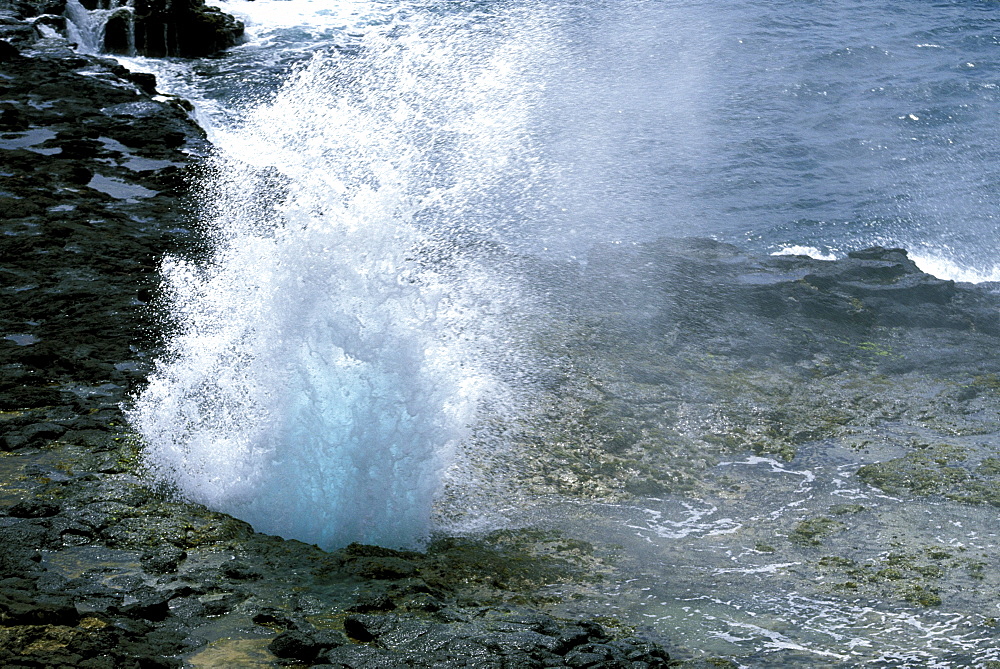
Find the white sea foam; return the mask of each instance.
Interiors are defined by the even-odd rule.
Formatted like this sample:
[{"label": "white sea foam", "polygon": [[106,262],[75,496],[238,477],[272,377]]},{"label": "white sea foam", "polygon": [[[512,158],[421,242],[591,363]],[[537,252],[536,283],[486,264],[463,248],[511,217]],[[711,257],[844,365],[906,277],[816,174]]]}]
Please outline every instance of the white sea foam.
[{"label": "white sea foam", "polygon": [[709,505],[698,506],[682,501],[679,505],[684,510],[670,509],[678,519],[674,520],[666,510],[651,508],[637,508],[641,513],[641,518],[638,522],[626,523],[626,527],[636,530],[639,535],[648,538],[652,535],[664,539],[678,539],[690,536],[716,536],[735,533],[741,528],[742,524],[730,517],[713,518],[719,508]]},{"label": "white sea foam", "polygon": [[969,267],[944,256],[933,252],[918,252],[909,252],[910,257],[922,271],[941,279],[972,283],[995,282],[1000,281],[1000,264],[987,268],[979,268]]},{"label": "white sea foam", "polygon": [[829,261],[836,260],[837,256],[832,253],[825,253],[816,247],[797,245],[787,245],[778,250],[771,253],[772,256],[796,256],[794,255],[807,256],[816,259]]},{"label": "white sea foam", "polygon": [[456,447],[467,437],[485,392],[495,401],[500,388],[488,370],[496,314],[508,288],[478,265],[471,250],[489,234],[483,220],[503,220],[503,214],[491,210],[493,196],[502,189],[505,203],[517,202],[515,184],[535,169],[525,127],[532,91],[524,88],[520,63],[538,39],[494,29],[491,41],[476,34],[468,16],[430,26],[412,19],[390,39],[375,33],[364,40],[358,56],[320,55],[298,71],[271,101],[250,112],[244,125],[215,133],[221,149],[209,166],[202,199],[213,250],[206,264],[171,257],[164,264],[165,287],[176,333],[129,418],[146,439],[146,462],[152,475],[190,498],[251,522],[257,529],[330,547],[353,541],[410,546],[426,535],[443,470],[455,463]]},{"label": "white sea foam", "polygon": [[257,0],[253,2],[239,1],[215,0],[213,4],[228,13],[242,20],[251,39],[258,39],[275,29],[288,28],[300,28],[314,35],[337,31],[365,32],[375,25],[387,21],[392,14],[400,10],[405,3],[367,0],[343,0],[333,3],[322,0]]}]

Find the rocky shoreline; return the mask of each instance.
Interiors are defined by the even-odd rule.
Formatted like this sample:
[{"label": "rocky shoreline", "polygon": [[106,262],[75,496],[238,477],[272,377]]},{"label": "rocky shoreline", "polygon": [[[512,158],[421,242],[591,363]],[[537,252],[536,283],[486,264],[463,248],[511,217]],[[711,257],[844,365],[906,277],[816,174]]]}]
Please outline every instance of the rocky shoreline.
[{"label": "rocky shoreline", "polygon": [[[110,59],[80,55],[60,35],[60,3],[0,1],[0,277],[0,664],[6,667],[332,666],[337,667],[589,667],[736,666],[725,660],[670,660],[689,653],[619,620],[559,617],[549,592],[553,583],[584,588],[610,572],[596,547],[551,532],[497,531],[477,538],[438,537],[422,553],[356,545],[332,552],[256,533],[246,523],[148,488],[140,473],[138,443],[125,424],[121,407],[144,381],[168,327],[156,313],[158,261],[167,253],[198,256],[200,241],[190,188],[210,147],[184,100],[158,94],[152,76],[129,72]],[[517,483],[536,495],[616,501],[661,495],[753,495],[738,481],[709,474],[724,456],[744,452],[791,462],[803,450],[842,448],[857,462],[857,481],[894,494],[979,506],[1000,506],[1000,466],[993,436],[998,432],[1000,301],[993,287],[956,284],[926,275],[900,249],[870,249],[833,263],[802,257],[758,257],[710,240],[665,240],[629,250],[601,249],[584,268],[520,268],[552,279],[548,317],[562,324],[545,333],[554,369],[538,416],[524,420]],[[807,571],[831,581],[830,591],[928,607],[947,603],[950,591],[994,585],[997,572],[960,555],[901,540],[893,563],[867,562],[836,542],[856,526],[883,522],[871,508],[843,506],[781,530]],[[766,554],[776,548],[758,540],[754,550]]]},{"label": "rocky shoreline", "polygon": [[59,23],[59,17],[29,16],[47,9],[30,3],[0,4],[0,188],[2,275],[0,375],[0,662],[5,667],[89,667],[270,666],[293,663],[345,667],[453,667],[604,666],[643,668],[665,666],[669,657],[660,645],[587,621],[558,620],[531,607],[530,589],[543,580],[585,578],[585,569],[564,558],[533,557],[499,535],[494,544],[442,538],[421,554],[357,545],[335,552],[255,533],[246,523],[151,491],[136,474],[136,446],[124,425],[121,406],[146,373],[163,329],[150,306],[157,289],[157,265],[164,253],[198,253],[188,189],[199,159],[211,150],[183,100],[157,94],[153,77],[129,72],[112,60],[77,54],[66,41],[36,27]]}]

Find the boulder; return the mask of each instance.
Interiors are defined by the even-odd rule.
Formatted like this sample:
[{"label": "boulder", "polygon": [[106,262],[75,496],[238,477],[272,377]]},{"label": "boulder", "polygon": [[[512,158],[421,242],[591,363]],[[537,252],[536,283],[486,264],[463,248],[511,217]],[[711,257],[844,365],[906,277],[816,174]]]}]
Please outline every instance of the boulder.
[{"label": "boulder", "polygon": [[[179,57],[205,57],[237,44],[243,36],[244,27],[242,22],[214,7],[206,7],[203,0],[137,0],[134,9],[134,44],[136,53],[150,57],[174,56]],[[111,46],[119,50],[122,46],[121,40],[116,36]]]}]

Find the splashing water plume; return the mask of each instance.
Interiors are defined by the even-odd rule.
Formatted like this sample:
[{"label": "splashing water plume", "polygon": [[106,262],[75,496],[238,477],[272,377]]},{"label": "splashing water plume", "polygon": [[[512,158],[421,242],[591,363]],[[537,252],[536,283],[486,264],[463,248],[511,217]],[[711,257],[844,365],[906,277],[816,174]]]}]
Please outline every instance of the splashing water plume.
[{"label": "splashing water plume", "polygon": [[[145,459],[152,476],[190,498],[251,522],[257,530],[331,547],[354,541],[409,546],[426,537],[443,470],[453,465],[486,390],[493,398],[500,389],[487,368],[492,313],[506,292],[475,260],[470,249],[491,234],[482,222],[517,215],[509,197],[537,169],[525,131],[534,93],[520,72],[530,40],[515,34],[501,35],[487,48],[468,15],[430,28],[415,20],[366,37],[355,55],[321,54],[297,71],[273,98],[249,112],[243,125],[220,132],[222,150],[211,160],[202,196],[212,249],[210,261],[200,266],[174,256],[163,263],[165,294],[175,330],[170,346],[129,416],[146,441]],[[508,206],[503,212],[493,210],[502,190]]]}]

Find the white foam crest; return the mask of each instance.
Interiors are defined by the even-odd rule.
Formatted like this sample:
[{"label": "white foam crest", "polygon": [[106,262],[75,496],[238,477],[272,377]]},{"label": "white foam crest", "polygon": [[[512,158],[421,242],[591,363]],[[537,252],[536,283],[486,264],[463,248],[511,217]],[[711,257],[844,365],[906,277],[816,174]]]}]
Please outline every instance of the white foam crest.
[{"label": "white foam crest", "polygon": [[711,505],[698,507],[686,502],[681,502],[684,511],[680,512],[683,517],[678,520],[669,519],[661,509],[636,508],[642,512],[643,518],[639,523],[625,523],[626,527],[637,530],[639,535],[648,538],[649,531],[661,538],[678,539],[690,536],[716,536],[736,533],[743,525],[729,517],[711,519],[719,509]]},{"label": "white foam crest", "polygon": [[504,218],[488,209],[498,188],[509,198],[515,181],[534,169],[524,127],[531,104],[518,67],[531,42],[510,34],[489,43],[459,16],[433,26],[409,19],[414,27],[365,39],[360,56],[319,55],[294,75],[272,101],[251,112],[242,126],[217,132],[222,149],[211,164],[203,201],[214,253],[204,266],[171,257],[163,265],[164,283],[176,333],[129,417],[146,441],[145,460],[152,475],[192,499],[251,522],[257,530],[331,547],[354,541],[411,546],[427,535],[442,472],[454,463],[457,446],[467,437],[485,391],[493,402],[502,391],[485,364],[508,288],[479,265],[469,250],[490,231],[486,222]]},{"label": "white foam crest", "polygon": [[112,10],[99,10],[89,11],[77,0],[68,0],[64,12],[68,20],[66,27],[68,36],[82,53],[91,54],[97,54],[102,50],[104,37],[105,23]]},{"label": "white foam crest", "polygon": [[374,23],[387,20],[404,3],[367,0],[343,0],[333,3],[322,0],[257,0],[253,2],[225,0],[216,0],[212,3],[222,10],[244,21],[248,35],[253,40],[273,30],[283,28],[301,28],[313,33],[336,31],[365,31]]},{"label": "white foam crest", "polygon": [[929,251],[909,252],[909,256],[922,271],[941,279],[972,283],[995,282],[1000,282],[1000,264],[989,268],[974,268],[963,265],[943,255]]},{"label": "white foam crest", "polygon": [[836,255],[832,253],[825,253],[816,247],[797,245],[788,245],[783,247],[776,251],[771,253],[772,256],[807,256],[819,260],[833,261],[837,259]]}]

